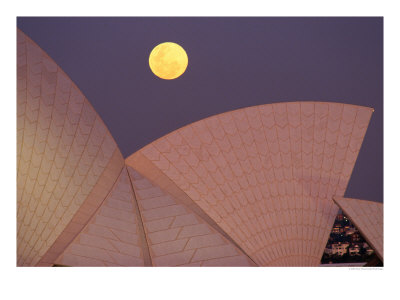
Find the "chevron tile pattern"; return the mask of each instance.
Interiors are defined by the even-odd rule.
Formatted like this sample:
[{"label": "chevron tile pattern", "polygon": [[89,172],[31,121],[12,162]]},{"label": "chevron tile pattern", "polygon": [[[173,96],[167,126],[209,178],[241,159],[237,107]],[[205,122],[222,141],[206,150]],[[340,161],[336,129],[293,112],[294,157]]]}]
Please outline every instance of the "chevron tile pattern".
[{"label": "chevron tile pattern", "polygon": [[[124,164],[123,158],[105,125],[85,97],[53,60],[22,32],[18,30],[17,37],[17,165],[17,227],[17,265],[36,265],[53,244],[70,222],[77,211],[89,196],[100,179],[113,185]],[[104,172],[113,156],[119,156],[114,160],[114,169],[119,167],[119,173]],[[97,189],[97,198],[103,201],[109,190]]]},{"label": "chevron tile pattern", "polygon": [[251,266],[255,264],[233,244],[217,231],[198,215],[191,210],[191,208],[153,184],[146,178],[132,168],[128,167],[129,172],[141,213],[144,226],[149,246],[153,266]]},{"label": "chevron tile pattern", "polygon": [[118,180],[104,202],[85,227],[62,254],[55,262],[56,264],[74,266],[144,266],[143,249],[143,245],[141,241],[138,223],[138,218],[134,206],[134,198],[133,193],[126,168],[124,168],[121,173]]},{"label": "chevron tile pattern", "polygon": [[[79,266],[318,266],[338,209],[332,200],[333,196],[340,197],[344,195],[373,110],[369,108],[337,103],[309,102],[278,103],[246,108],[218,115],[190,124],[159,139],[124,160],[114,140],[99,116],[82,93],[56,63],[22,32],[17,31],[17,266],[50,266],[54,264]],[[379,230],[364,220],[379,208],[364,206],[356,218],[358,227],[373,239],[379,240]],[[374,240],[377,253],[383,254],[382,244]],[[353,215],[351,204],[341,204]]]},{"label": "chevron tile pattern", "polygon": [[346,215],[355,225],[369,244],[375,251],[378,257],[383,261],[384,254],[383,249],[383,203],[371,201],[340,197],[334,197],[335,202],[343,211]]},{"label": "chevron tile pattern", "polygon": [[142,157],[149,161],[207,214],[259,265],[268,266],[318,266],[338,209],[331,199],[333,195],[343,196],[349,180],[373,110],[369,108],[345,104],[316,102],[294,102],[256,106],[225,113],[196,122],[173,132],[157,140],[126,159],[128,165],[135,167]]}]

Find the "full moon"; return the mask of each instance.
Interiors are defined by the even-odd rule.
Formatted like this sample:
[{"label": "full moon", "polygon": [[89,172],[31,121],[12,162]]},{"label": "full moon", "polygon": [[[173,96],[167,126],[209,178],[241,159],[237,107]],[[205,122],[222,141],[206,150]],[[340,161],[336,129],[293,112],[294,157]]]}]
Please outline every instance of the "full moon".
[{"label": "full moon", "polygon": [[149,58],[149,62],[150,68],[154,74],[160,78],[164,79],[169,80],[177,78],[182,75],[185,71],[187,67],[188,63],[188,57],[184,49],[179,45],[175,43],[171,42],[166,42],[158,45],[151,51]]}]

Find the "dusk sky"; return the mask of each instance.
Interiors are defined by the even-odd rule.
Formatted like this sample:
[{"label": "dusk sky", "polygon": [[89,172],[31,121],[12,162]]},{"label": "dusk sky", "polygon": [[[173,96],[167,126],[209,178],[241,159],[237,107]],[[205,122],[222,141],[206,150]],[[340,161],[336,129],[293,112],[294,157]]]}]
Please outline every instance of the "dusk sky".
[{"label": "dusk sky", "polygon": [[[47,52],[78,86],[105,122],[124,156],[126,157],[158,138],[185,125],[219,113],[244,107],[269,103],[297,101],[322,101],[346,103],[371,107],[375,109],[345,195],[354,198],[383,201],[383,18],[230,18],[155,18],[142,17],[138,18],[17,18],[17,26]],[[148,59],[150,52],[156,45],[167,41],[177,43],[185,49],[189,58],[188,68],[182,76],[174,80],[163,80],[155,76],[149,68]]]}]

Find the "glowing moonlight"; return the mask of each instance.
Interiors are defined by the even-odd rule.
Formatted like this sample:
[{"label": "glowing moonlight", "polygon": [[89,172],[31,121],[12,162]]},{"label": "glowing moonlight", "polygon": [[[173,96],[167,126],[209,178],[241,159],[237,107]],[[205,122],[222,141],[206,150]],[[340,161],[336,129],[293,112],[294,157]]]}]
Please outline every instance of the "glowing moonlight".
[{"label": "glowing moonlight", "polygon": [[185,71],[187,67],[188,63],[188,57],[184,49],[179,45],[175,43],[170,42],[166,42],[158,45],[154,48],[150,54],[149,59],[149,64],[152,71],[155,75],[163,79],[168,79],[166,80],[174,79],[182,75]]}]

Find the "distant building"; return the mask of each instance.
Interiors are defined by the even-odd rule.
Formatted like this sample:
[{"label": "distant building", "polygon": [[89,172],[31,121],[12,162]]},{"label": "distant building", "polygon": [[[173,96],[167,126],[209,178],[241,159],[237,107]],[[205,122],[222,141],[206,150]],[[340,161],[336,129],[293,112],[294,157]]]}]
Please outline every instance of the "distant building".
[{"label": "distant building", "polygon": [[349,243],[340,243],[340,242],[336,244],[332,244],[332,255],[336,254],[340,256],[341,256],[347,253],[347,248],[349,247]]},{"label": "distant building", "polygon": [[[150,143],[128,157],[124,157],[106,126],[82,92],[51,58],[23,32],[17,32],[17,266],[24,266],[275,266],[318,266],[338,211],[332,200],[333,195],[344,195],[366,131],[373,109],[350,104],[301,101],[266,104],[230,111],[188,124]],[[346,253],[348,245],[344,243],[331,249],[340,255]],[[286,228],[291,222],[295,230],[286,235]],[[154,118],[149,111],[145,118]],[[152,126],[159,126],[156,119]]]},{"label": "distant building", "polygon": [[353,242],[357,242],[361,240],[361,237],[358,231],[357,231],[353,233],[351,237],[351,241]]},{"label": "distant building", "polygon": [[330,245],[326,247],[324,251],[324,253],[329,254],[327,255],[332,255],[332,246]]},{"label": "distant building", "polygon": [[367,248],[369,249],[366,249],[366,254],[368,255],[372,255],[374,252],[375,251],[371,248]]},{"label": "distant building", "polygon": [[[356,229],[354,228],[349,227],[351,226],[345,226],[345,233],[346,236],[353,235],[356,231]],[[347,227],[349,228],[346,229],[346,227]]]},{"label": "distant building", "polygon": [[[374,249],[376,254],[383,264],[383,205],[384,204],[372,201],[348,198],[338,197],[334,196],[334,200],[345,213],[351,218],[353,222],[368,241],[369,245]],[[352,240],[356,240],[358,236],[360,240],[360,235],[358,232],[352,235]]]},{"label": "distant building", "polygon": [[348,251],[350,256],[359,255],[360,250],[360,246],[358,245],[354,245],[350,247],[349,246]]}]

